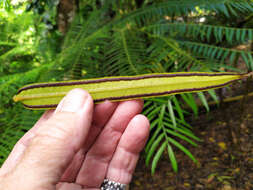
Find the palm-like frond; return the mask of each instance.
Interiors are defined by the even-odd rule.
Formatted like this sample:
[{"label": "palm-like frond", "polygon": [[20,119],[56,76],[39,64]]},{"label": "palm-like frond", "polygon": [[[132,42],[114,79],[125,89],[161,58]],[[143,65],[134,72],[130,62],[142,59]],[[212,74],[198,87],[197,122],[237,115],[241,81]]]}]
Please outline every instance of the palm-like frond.
[{"label": "palm-like frond", "polygon": [[182,37],[191,39],[200,40],[204,42],[215,42],[217,43],[226,41],[228,44],[243,43],[253,39],[253,30],[249,28],[237,28],[221,26],[213,25],[198,24],[184,23],[171,23],[165,22],[167,23],[161,23],[151,24],[143,27],[142,30],[150,32],[156,35],[166,35],[177,37]]},{"label": "palm-like frond", "polygon": [[205,10],[212,11],[217,13],[226,15],[228,17],[231,15],[237,16],[241,12],[245,13],[246,12],[253,12],[253,2],[249,1],[241,0],[189,0],[191,1],[185,0],[170,0],[170,1],[159,3],[154,3],[150,6],[145,6],[141,8],[136,10],[121,19],[125,22],[131,20],[135,20],[139,24],[159,19],[164,16],[180,16],[190,14],[188,13],[198,12],[198,8]]},{"label": "palm-like frond", "polygon": [[163,63],[166,63],[170,65],[172,65],[172,67],[165,69],[166,68],[166,64],[165,65],[162,64],[164,69],[163,72],[174,71],[181,71],[186,70],[189,65],[197,65],[199,66],[204,64],[203,62],[197,59],[189,53],[183,49],[179,46],[178,42],[173,39],[169,38],[166,38],[162,36],[154,36],[152,37],[157,38],[160,40],[164,43],[162,47],[165,54],[159,54],[162,52],[156,51],[161,48],[156,48],[152,47],[152,48],[154,52],[151,53],[151,55],[157,55],[153,57],[157,58],[161,59],[161,57],[157,54],[163,55],[165,56],[163,60],[164,60]]},{"label": "palm-like frond", "polygon": [[104,21],[101,21],[102,13],[104,12],[94,12],[88,19],[88,20],[84,23],[77,18],[70,29],[70,31],[66,38],[62,51],[57,60],[57,68],[54,69],[60,69],[64,70],[64,75],[57,78],[60,80],[65,79],[81,78],[83,74],[79,75],[83,68],[88,69],[94,69],[98,67],[97,61],[99,61],[96,57],[100,58],[98,46],[99,48],[103,47],[107,39],[108,31],[106,27],[104,27]]},{"label": "palm-like frond", "polygon": [[238,58],[239,56],[242,57],[246,64],[249,69],[252,70],[253,68],[253,61],[252,52],[250,51],[245,51],[232,49],[214,46],[213,45],[203,44],[195,42],[181,41],[179,41],[180,45],[185,48],[189,49],[194,54],[200,55],[209,59],[213,59],[213,60],[217,59],[221,61],[221,62],[225,62],[227,59],[229,63],[234,63],[236,57]]},{"label": "palm-like frond", "polygon": [[30,110],[24,110],[23,105],[15,105],[13,101],[12,102],[12,98],[16,93],[17,89],[21,86],[36,81],[40,81],[41,74],[46,72],[50,67],[50,65],[47,65],[34,69],[25,73],[25,75],[22,73],[14,74],[6,76],[0,78],[0,99],[1,97],[0,111],[0,165],[2,164],[13,147],[17,141],[19,139],[23,136],[25,132],[29,130],[41,114],[41,112],[33,112]]},{"label": "palm-like frond", "polygon": [[148,73],[148,67],[145,63],[145,59],[146,54],[145,45],[146,45],[142,35],[139,34],[135,31],[131,31],[128,29],[119,29],[114,32],[112,39],[107,45],[108,49],[105,53],[106,59],[104,63],[106,73],[109,75],[134,75],[142,73]]},{"label": "palm-like frond", "polygon": [[173,150],[172,145],[176,146],[178,148],[184,152],[195,162],[197,161],[192,154],[185,148],[175,140],[172,138],[177,138],[185,141],[189,143],[194,146],[198,146],[193,140],[199,141],[200,139],[195,136],[188,128],[188,127],[181,123],[177,123],[178,118],[176,118],[174,112],[172,108],[172,101],[168,99],[168,104],[158,103],[147,103],[144,105],[149,107],[153,106],[153,109],[145,112],[150,121],[152,121],[151,128],[154,132],[147,145],[145,150],[147,155],[146,159],[146,163],[148,166],[153,156],[152,167],[152,173],[154,173],[159,159],[160,159],[161,155],[165,150],[166,146],[168,150],[169,157],[171,161],[174,171],[177,171],[177,164]]}]

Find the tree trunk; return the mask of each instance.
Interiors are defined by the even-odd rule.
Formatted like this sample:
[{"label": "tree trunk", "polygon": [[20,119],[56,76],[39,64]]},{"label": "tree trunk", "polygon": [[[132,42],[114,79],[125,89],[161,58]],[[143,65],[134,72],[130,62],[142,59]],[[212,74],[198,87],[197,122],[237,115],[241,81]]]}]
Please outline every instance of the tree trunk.
[{"label": "tree trunk", "polygon": [[137,8],[140,8],[143,4],[145,1],[146,0],[135,0],[135,1]]},{"label": "tree trunk", "polygon": [[79,8],[79,0],[60,0],[57,9],[57,19],[58,29],[61,33],[65,35],[67,32],[70,25],[70,24]]}]

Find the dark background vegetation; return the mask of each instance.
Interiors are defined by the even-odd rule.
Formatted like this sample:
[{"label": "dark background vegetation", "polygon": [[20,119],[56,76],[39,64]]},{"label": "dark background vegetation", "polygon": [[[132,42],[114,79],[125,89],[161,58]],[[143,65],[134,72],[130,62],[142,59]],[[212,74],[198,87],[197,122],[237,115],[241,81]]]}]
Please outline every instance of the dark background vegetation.
[{"label": "dark background vegetation", "polygon": [[[0,7],[0,166],[6,158],[15,143],[25,132],[31,128],[42,112],[26,110],[19,104],[14,103],[12,98],[20,87],[27,84],[38,82],[57,81],[121,75],[135,75],[147,73],[153,73],[189,71],[225,71],[250,72],[253,68],[253,59],[252,55],[253,43],[253,2],[249,0],[77,0],[60,0],[56,1],[46,0],[0,0]],[[242,147],[251,146],[250,135],[252,131],[249,125],[244,125],[242,130],[239,122],[245,122],[242,110],[249,110],[245,106],[247,94],[251,95],[250,90],[251,81],[236,84],[231,88],[201,93],[185,94],[145,100],[144,113],[149,119],[151,123],[151,135],[141,159],[132,187],[138,189],[189,189],[236,188],[249,189],[253,187],[248,178],[242,179],[246,175],[252,177],[252,171],[249,167],[252,162],[252,154],[242,154],[246,152]],[[215,132],[208,127],[214,125],[201,113],[210,111],[209,116],[213,113],[213,105],[223,102],[231,102],[234,98],[242,102],[237,104],[227,103],[228,106],[235,105],[229,114],[239,116],[232,123],[223,139],[215,140],[218,134],[225,133],[223,128],[215,128]],[[216,157],[216,160],[223,160],[223,155],[228,155],[230,161],[228,166],[222,162],[218,166],[230,168],[221,174],[210,169],[210,157]],[[228,122],[224,116],[214,116],[213,122]],[[247,159],[246,168],[233,163],[241,159]],[[202,145],[208,145],[208,150],[215,150],[210,154],[203,154],[206,147]],[[200,117],[206,123],[201,126],[195,123]],[[195,177],[183,178],[187,176],[191,176],[196,170],[201,170]],[[235,179],[237,174],[240,176],[241,186]],[[241,141],[244,137],[249,139],[247,145]],[[206,167],[200,161],[209,160]],[[191,167],[188,171],[184,163],[188,163]],[[148,183],[151,178],[150,173],[154,174],[152,182]],[[221,151],[216,152],[214,147],[220,147]],[[160,177],[160,171],[167,174]],[[242,175],[238,174],[238,170],[243,170]],[[228,173],[234,169],[236,173]],[[208,143],[211,137],[211,145]],[[220,110],[226,108],[222,106]]]}]

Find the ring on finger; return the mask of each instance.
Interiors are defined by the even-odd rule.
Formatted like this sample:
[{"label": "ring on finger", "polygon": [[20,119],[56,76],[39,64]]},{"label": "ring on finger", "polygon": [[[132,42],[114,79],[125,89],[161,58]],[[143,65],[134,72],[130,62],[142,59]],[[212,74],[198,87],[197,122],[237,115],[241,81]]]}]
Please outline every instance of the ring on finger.
[{"label": "ring on finger", "polygon": [[127,186],[126,184],[122,184],[118,182],[112,181],[108,179],[105,179],[102,184],[100,188],[102,189],[100,190],[126,190],[126,186]]}]

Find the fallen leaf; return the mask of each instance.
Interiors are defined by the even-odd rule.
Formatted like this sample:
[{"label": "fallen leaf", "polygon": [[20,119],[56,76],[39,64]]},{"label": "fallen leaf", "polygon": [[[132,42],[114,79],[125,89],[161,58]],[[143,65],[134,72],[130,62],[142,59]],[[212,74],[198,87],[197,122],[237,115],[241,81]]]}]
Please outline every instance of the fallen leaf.
[{"label": "fallen leaf", "polygon": [[226,144],[223,142],[219,142],[218,145],[222,150],[226,150],[227,148]]},{"label": "fallen leaf", "polygon": [[211,183],[214,179],[216,175],[217,174],[211,174],[208,176],[207,183]]}]

